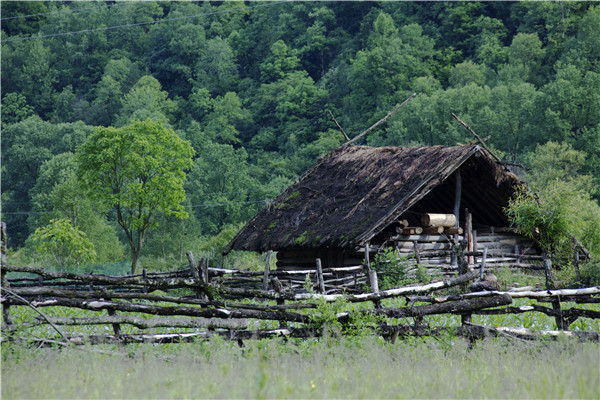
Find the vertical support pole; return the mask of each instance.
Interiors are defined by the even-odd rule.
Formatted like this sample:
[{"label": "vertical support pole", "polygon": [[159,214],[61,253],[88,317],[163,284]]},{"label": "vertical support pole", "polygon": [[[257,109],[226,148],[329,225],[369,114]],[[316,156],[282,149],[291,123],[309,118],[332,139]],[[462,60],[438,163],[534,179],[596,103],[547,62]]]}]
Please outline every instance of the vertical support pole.
[{"label": "vertical support pole", "polygon": [[460,219],[459,220],[460,215],[459,215],[461,199],[462,187],[462,181],[460,169],[455,172],[455,196],[453,212],[455,216],[456,220],[455,227],[458,227]]},{"label": "vertical support pole", "polygon": [[421,263],[420,255],[417,241],[415,241],[417,240],[413,241],[414,249],[415,256],[417,265],[420,265]]},{"label": "vertical support pole", "polygon": [[208,258],[203,258],[200,266],[201,268],[202,275],[201,275],[204,282],[204,283],[209,284],[209,274],[208,270],[209,260]]},{"label": "vertical support pole", "polygon": [[[460,215],[460,209],[462,189],[462,181],[460,169],[455,172],[455,196],[454,203],[453,212],[456,218],[455,227],[459,227]],[[451,266],[458,266],[458,261],[456,253],[452,251],[451,256]],[[458,241],[458,235],[454,235],[454,243],[456,244]]]},{"label": "vertical support pole", "polygon": [[[143,268],[142,271],[142,276],[145,281],[147,278],[147,272],[146,268]],[[144,285],[143,291],[146,295],[148,292],[148,286]]]},{"label": "vertical support pole", "polygon": [[374,293],[379,293],[379,292],[377,272],[378,271],[372,270],[369,272],[369,276],[371,285],[373,292]]},{"label": "vertical support pole", "polygon": [[[568,328],[568,325],[565,320],[562,316],[562,311],[560,301],[560,299],[554,299],[551,301],[555,315],[555,320],[558,330],[564,330]],[[550,256],[547,252],[543,252],[543,264],[545,272],[546,284],[546,290],[552,290],[554,286],[551,268],[551,261]]]},{"label": "vertical support pole", "polygon": [[364,246],[364,262],[367,272],[371,272],[370,263],[369,246],[369,242],[366,242]]},{"label": "vertical support pole", "polygon": [[317,280],[319,289],[319,293],[325,294],[325,289],[323,273],[321,259],[317,257],[316,261],[317,275]]},{"label": "vertical support pole", "polygon": [[[477,253],[478,245],[477,234],[477,230],[472,230],[473,244],[473,252]],[[477,264],[477,257],[475,254],[473,257],[473,264]]]},{"label": "vertical support pole", "polygon": [[482,260],[480,270],[480,280],[483,280],[485,265],[486,260],[487,256],[488,248],[486,245],[483,250]]},{"label": "vertical support pole", "polygon": [[[199,266],[195,261],[192,251],[187,251],[186,254],[190,266],[191,274],[194,280],[198,282],[203,280],[203,278],[200,272]],[[201,291],[198,287],[195,291],[196,295],[196,299],[197,298],[201,299],[207,297],[202,295]]]},{"label": "vertical support pole", "polygon": [[[121,335],[121,331],[120,324],[114,323],[112,325],[115,336],[117,336]],[[109,316],[115,316],[116,314],[115,310],[111,309],[107,309],[107,312]]]},{"label": "vertical support pole", "polygon": [[263,277],[263,290],[266,291],[268,290],[269,277],[270,267],[272,252],[270,249],[267,253],[266,258]]},{"label": "vertical support pole", "polygon": [[[473,245],[472,222],[472,214],[465,208],[465,227],[464,232],[467,243],[467,247],[466,248],[467,252],[473,252]],[[473,256],[468,256],[467,265],[471,265],[475,262]]]},{"label": "vertical support pole", "polygon": [[576,275],[576,279],[578,283],[578,285],[581,281],[581,276],[579,266],[579,258],[578,243],[577,239],[573,236],[573,264],[575,271]]}]

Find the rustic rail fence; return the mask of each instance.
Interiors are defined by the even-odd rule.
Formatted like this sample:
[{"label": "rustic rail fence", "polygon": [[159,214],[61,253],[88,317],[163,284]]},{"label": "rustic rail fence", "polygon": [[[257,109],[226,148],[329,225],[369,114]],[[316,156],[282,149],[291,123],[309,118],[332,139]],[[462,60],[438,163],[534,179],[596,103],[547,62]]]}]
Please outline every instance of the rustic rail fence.
[{"label": "rustic rail fence", "polygon": [[[441,281],[420,285],[363,293],[348,291],[341,293],[327,293],[327,287],[337,286],[338,273],[351,273],[356,282],[366,283],[366,274],[350,269],[342,271],[321,268],[305,271],[304,279],[279,271],[265,271],[248,275],[236,270],[211,269],[201,262],[197,264],[190,253],[190,268],[166,273],[143,273],[139,275],[119,277],[91,274],[51,272],[38,268],[3,266],[1,300],[3,311],[2,340],[23,340],[20,334],[25,327],[50,326],[58,335],[49,339],[37,338],[31,340],[43,346],[53,343],[64,344],[135,343],[139,342],[168,343],[191,341],[218,335],[234,340],[279,336],[290,337],[310,337],[322,334],[323,328],[314,317],[323,305],[341,300],[352,303],[365,303],[358,311],[336,313],[334,320],[344,327],[351,327],[352,321],[363,315],[374,315],[381,319],[371,328],[384,337],[394,341],[400,336],[410,335],[423,336],[453,333],[475,339],[491,336],[510,336],[525,339],[563,335],[585,340],[600,340],[600,332],[569,331],[569,326],[579,318],[600,319],[600,311],[574,307],[564,308],[565,300],[579,304],[600,302],[600,286],[578,289],[503,292],[491,291],[458,294],[432,295],[439,290],[462,287],[479,277],[479,271],[472,271]],[[472,324],[471,315],[518,314],[538,311],[554,318],[559,331],[534,331],[512,327],[486,327]],[[423,317],[441,314],[461,315],[461,325],[453,327],[429,327],[423,323]],[[65,335],[60,326],[91,327],[96,325],[112,327],[113,333]],[[44,310],[50,307],[63,307],[86,310],[91,313],[79,317],[50,316]],[[16,306],[34,309],[38,317],[15,324],[10,309]],[[405,307],[382,307],[382,299],[406,298]],[[552,307],[536,304],[516,307],[512,301],[519,298],[535,299],[538,303],[550,302]],[[297,291],[298,286],[306,289],[306,275],[314,275],[314,290]],[[9,277],[15,273],[27,273],[35,277]],[[414,324],[407,324],[405,318],[414,318]],[[164,333],[156,333],[161,328],[170,328]],[[268,280],[267,291],[262,285]],[[260,329],[266,323],[269,329]]]}]

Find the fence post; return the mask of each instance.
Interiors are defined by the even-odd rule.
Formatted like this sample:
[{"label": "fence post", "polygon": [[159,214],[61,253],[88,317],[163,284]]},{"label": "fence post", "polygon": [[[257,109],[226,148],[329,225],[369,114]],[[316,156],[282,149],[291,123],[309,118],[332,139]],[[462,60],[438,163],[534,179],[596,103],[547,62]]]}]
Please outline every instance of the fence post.
[{"label": "fence post", "polygon": [[[557,299],[552,299],[551,303],[555,314],[555,320],[558,330],[568,330],[569,325],[563,316],[560,301],[560,297],[556,298]],[[551,268],[552,264],[550,256],[547,252],[543,252],[543,263],[545,272],[546,284],[546,289],[549,290],[553,289],[554,284],[552,274]]]},{"label": "fence post", "polygon": [[272,252],[270,249],[267,253],[266,258],[263,277],[263,290],[266,291],[268,290],[270,264]]},{"label": "fence post", "polygon": [[317,276],[317,280],[319,289],[319,293],[325,294],[325,291],[324,279],[323,274],[321,260],[322,259],[318,258],[316,260]]}]

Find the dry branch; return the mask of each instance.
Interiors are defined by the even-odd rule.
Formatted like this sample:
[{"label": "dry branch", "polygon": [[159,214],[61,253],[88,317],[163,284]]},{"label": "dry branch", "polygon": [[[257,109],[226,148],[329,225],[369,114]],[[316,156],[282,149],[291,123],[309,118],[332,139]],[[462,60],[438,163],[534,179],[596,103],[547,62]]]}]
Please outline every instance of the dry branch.
[{"label": "dry branch", "polygon": [[250,323],[245,319],[220,319],[214,318],[210,319],[200,318],[156,318],[148,319],[132,316],[124,315],[114,316],[82,317],[81,318],[69,317],[49,317],[47,321],[57,325],[67,325],[71,326],[94,325],[123,324],[132,325],[141,329],[148,329],[162,327],[191,328],[218,329],[220,328],[227,329],[247,329]]},{"label": "dry branch", "polygon": [[[265,311],[245,309],[237,309],[232,310],[221,308],[171,307],[108,301],[94,300],[83,300],[75,299],[57,298],[39,301],[33,301],[32,304],[37,307],[62,306],[84,309],[92,311],[111,310],[123,312],[135,312],[156,315],[165,315],[169,316],[178,315],[195,317],[216,318],[232,319],[241,318],[249,318],[269,320],[275,320],[295,322],[308,322],[310,318],[306,315],[295,313],[279,311]],[[21,305],[19,300],[15,300],[10,304]]]},{"label": "dry branch", "polygon": [[[492,297],[473,299],[468,299],[447,303],[435,304],[420,306],[397,308],[385,308],[369,310],[361,310],[362,313],[384,315],[391,318],[420,317],[428,315],[452,313],[456,314],[471,313],[477,310],[511,304],[512,300],[508,295],[498,295]],[[345,322],[349,317],[349,313],[342,313],[338,319]]]},{"label": "dry branch", "polygon": [[413,93],[412,95],[408,97],[405,101],[400,104],[384,117],[378,121],[373,125],[352,139],[346,142],[343,146],[347,146],[364,136],[382,123],[384,122],[401,108],[405,105],[417,95],[417,93]]}]

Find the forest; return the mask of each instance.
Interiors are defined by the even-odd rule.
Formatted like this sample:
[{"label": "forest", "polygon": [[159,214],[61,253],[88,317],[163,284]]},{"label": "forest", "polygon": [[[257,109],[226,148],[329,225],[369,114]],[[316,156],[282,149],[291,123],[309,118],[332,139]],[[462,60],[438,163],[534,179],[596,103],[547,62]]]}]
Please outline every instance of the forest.
[{"label": "forest", "polygon": [[[562,228],[577,236],[592,253],[600,257],[600,6],[592,2],[243,2],[164,1],[49,2],[1,2],[2,201],[1,218],[7,224],[9,254],[38,265],[56,263],[39,244],[52,226],[70,233],[88,249],[78,262],[106,263],[125,260],[136,250],[144,267],[159,268],[161,264],[185,263],[186,250],[202,251],[218,261],[220,251],[242,225],[314,163],[318,157],[347,141],[331,118],[332,114],[350,138],[358,135],[415,92],[417,97],[357,144],[376,146],[451,145],[473,141],[473,136],[451,117],[452,112],[472,127],[503,160],[526,167],[514,170],[534,188],[550,213],[560,213]],[[158,195],[143,215],[133,215],[133,202],[128,203],[129,221],[124,217],[103,171],[109,157],[101,152],[108,132],[117,132],[145,151],[162,140],[170,144],[165,159],[177,159],[184,176],[175,172],[159,186],[170,196]],[[132,171],[149,168],[145,160],[127,159]],[[132,147],[120,147],[123,161]],[[141,141],[150,130],[154,137]]]}]

